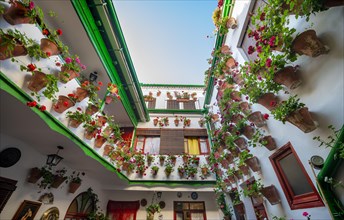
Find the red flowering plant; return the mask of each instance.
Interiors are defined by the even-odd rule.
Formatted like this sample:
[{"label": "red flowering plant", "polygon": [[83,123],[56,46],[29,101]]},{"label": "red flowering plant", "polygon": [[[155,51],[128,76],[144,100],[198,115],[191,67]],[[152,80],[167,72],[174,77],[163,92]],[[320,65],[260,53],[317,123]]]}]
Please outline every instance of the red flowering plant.
[{"label": "red flowering plant", "polygon": [[104,85],[103,84],[102,82],[98,82],[97,84],[90,82],[86,80],[87,81],[82,82],[81,87],[82,88],[87,90],[88,92],[88,96],[90,101],[94,103],[95,103],[99,100],[97,100],[98,96],[97,92],[102,88],[100,87]]},{"label": "red flowering plant", "polygon": [[95,131],[96,129],[97,131],[97,132],[95,135],[94,133],[94,137],[95,137],[98,132],[99,134],[101,131],[98,126],[96,122],[97,121],[91,120],[90,121],[86,121],[86,122],[83,126],[87,132],[91,133]]},{"label": "red flowering plant", "polygon": [[282,101],[276,108],[271,111],[271,113],[274,117],[275,119],[281,121],[284,125],[286,121],[288,116],[289,115],[293,112],[305,106],[305,104],[300,102],[299,100],[301,99],[297,98],[297,95],[293,95],[295,96],[290,96],[286,101]]},{"label": "red flowering plant", "polygon": [[31,22],[29,23],[35,23],[36,21],[39,23],[43,21],[44,15],[42,9],[39,7],[37,5],[36,7],[34,2],[30,0],[9,0],[10,4],[16,7],[19,3],[27,9],[24,14],[25,17],[29,17],[31,18]]},{"label": "red flowering plant", "polygon": [[91,120],[91,116],[82,111],[82,110],[79,106],[75,112],[69,111],[66,113],[66,117],[70,119],[76,120],[76,121],[84,123],[85,122],[90,122]]},{"label": "red flowering plant", "polygon": [[249,197],[256,197],[261,196],[261,190],[263,187],[263,185],[260,179],[259,179],[252,182],[248,181],[246,181],[246,185],[243,190],[242,192],[244,196]]},{"label": "red flowering plant", "polygon": [[[69,52],[69,48],[63,44],[63,43],[59,37],[60,36],[64,33],[63,32],[61,29],[55,29],[57,30],[49,29],[43,22],[41,25],[42,30],[42,34],[48,39],[56,44],[63,57],[67,57],[70,56]],[[46,54],[47,57],[51,56],[49,55],[51,54]]]}]

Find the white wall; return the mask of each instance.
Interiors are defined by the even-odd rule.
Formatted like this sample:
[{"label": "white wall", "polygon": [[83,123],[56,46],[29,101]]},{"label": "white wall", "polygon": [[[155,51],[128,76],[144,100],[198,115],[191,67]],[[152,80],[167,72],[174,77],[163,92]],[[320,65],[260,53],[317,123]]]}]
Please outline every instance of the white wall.
[{"label": "white wall", "polygon": [[[326,126],[333,124],[338,130],[343,126],[344,120],[344,67],[343,60],[344,56],[343,51],[344,27],[341,22],[344,15],[344,7],[337,7],[310,17],[312,18],[307,23],[303,17],[296,20],[291,15],[291,25],[296,28],[298,32],[308,29],[313,22],[314,26],[312,28],[316,30],[317,34],[325,44],[329,46],[331,50],[328,54],[313,58],[304,56],[300,57],[296,63],[300,65],[303,79],[303,84],[298,88],[291,92],[291,94],[297,94],[310,110],[314,119],[319,123],[319,127],[313,132],[306,134],[294,126],[288,123],[284,124],[270,117],[265,128],[265,134],[271,134],[274,138],[279,148],[290,141],[314,185],[316,184],[315,179],[308,161],[312,155],[318,155],[326,159],[330,150],[323,147],[318,147],[319,143],[311,138],[315,136],[319,136],[325,140],[330,133]],[[303,219],[302,212],[307,211],[313,217],[317,219],[330,219],[329,213],[325,207],[309,208],[305,209],[291,210],[268,157],[277,150],[271,152],[264,148],[250,148],[251,152],[258,157],[262,168],[262,175],[253,174],[257,177],[262,178],[264,185],[274,184],[278,190],[282,201],[281,204],[272,206],[267,202],[265,206],[269,216],[285,216],[289,219]],[[233,52],[234,58],[242,65],[245,59],[237,49],[239,36],[244,27],[243,26],[250,1],[236,1],[234,8],[233,15],[238,21],[239,27],[234,30],[229,30],[225,44],[229,45]],[[267,109],[255,103],[252,107],[253,111],[259,110],[263,113],[270,113]],[[254,212],[247,212],[245,216],[249,219],[255,219]],[[282,100],[288,97],[283,94],[279,94]],[[252,206],[247,203],[246,206]]]},{"label": "white wall", "polygon": [[[23,142],[19,139],[2,134],[0,134],[0,141],[1,151],[9,147],[17,147],[21,152],[21,158],[14,166],[7,168],[0,168],[0,176],[11,179],[17,180],[17,187],[8,201],[0,215],[0,219],[12,219],[12,218],[20,205],[24,200],[37,201],[41,195],[51,192],[54,196],[54,201],[52,205],[48,205],[42,204],[35,217],[35,219],[40,219],[43,213],[48,209],[52,207],[58,207],[60,214],[60,219],[63,219],[70,204],[76,196],[85,191],[90,187],[92,188],[94,192],[99,196],[100,203],[99,204],[101,209],[105,211],[107,202],[105,195],[102,191],[101,184],[98,180],[91,179],[86,175],[82,177],[82,182],[80,188],[73,194],[68,192],[68,185],[64,183],[57,189],[49,189],[43,190],[39,194],[40,189],[37,184],[29,183],[26,180],[29,174],[30,169],[34,167],[42,167],[45,163],[47,156],[38,152],[32,147]],[[61,161],[59,165],[57,165],[56,169],[60,169],[64,167],[67,169],[67,175],[70,175],[74,169],[67,166]]]}]

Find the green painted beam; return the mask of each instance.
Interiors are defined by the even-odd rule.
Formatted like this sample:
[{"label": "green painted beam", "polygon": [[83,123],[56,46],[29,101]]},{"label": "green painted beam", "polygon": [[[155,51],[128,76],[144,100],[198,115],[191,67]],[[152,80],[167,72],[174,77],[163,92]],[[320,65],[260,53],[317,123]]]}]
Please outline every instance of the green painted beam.
[{"label": "green painted beam", "polygon": [[176,88],[183,87],[199,88],[205,88],[205,85],[196,85],[180,84],[147,84],[141,83],[140,85],[143,87],[178,87]]},{"label": "green painted beam", "polygon": [[178,114],[176,113],[181,114],[201,114],[201,115],[203,114],[201,109],[197,110],[198,109],[194,110],[190,110],[178,109],[148,109],[149,113],[153,113],[168,114]]},{"label": "green painted beam", "polygon": [[[204,106],[210,104],[211,99],[213,94],[214,86],[214,78],[212,75],[209,79],[207,87],[205,99]],[[222,17],[224,17],[228,16],[232,5],[232,0],[225,0],[224,3]],[[222,46],[226,38],[226,35],[221,35],[217,34],[214,49],[217,50]],[[211,69],[213,69],[218,59],[215,57],[212,61]]]},{"label": "green painted beam", "polygon": [[339,157],[339,153],[340,149],[344,144],[344,124],[339,134],[338,139],[334,144],[325,162],[323,167],[319,173],[317,177],[318,182],[322,190],[323,194],[322,196],[325,198],[331,211],[332,215],[336,220],[340,220],[344,219],[344,207],[340,200],[337,197],[333,191],[333,184],[325,182],[325,177],[330,178],[335,176],[336,172],[341,172],[340,167],[343,165],[344,159]]},{"label": "green painted beam", "polygon": [[[109,76],[112,82],[116,83],[120,88],[122,87],[122,83],[119,77],[116,69],[114,66],[113,61],[109,54],[108,49],[105,44],[94,19],[87,5],[86,1],[80,0],[71,0],[72,3],[89,37],[90,41],[91,41]],[[121,98],[121,102],[126,110],[129,117],[134,126],[137,126],[138,121],[131,104],[126,93],[122,89],[119,89],[119,94]]]}]

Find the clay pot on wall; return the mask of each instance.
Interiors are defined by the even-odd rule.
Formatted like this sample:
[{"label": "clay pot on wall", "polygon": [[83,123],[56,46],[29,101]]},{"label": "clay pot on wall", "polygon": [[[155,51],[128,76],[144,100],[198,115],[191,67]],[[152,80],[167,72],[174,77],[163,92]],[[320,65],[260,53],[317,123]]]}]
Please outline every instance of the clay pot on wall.
[{"label": "clay pot on wall", "polygon": [[58,188],[67,178],[68,177],[63,177],[55,175],[54,178],[54,179],[51,185],[52,188]]},{"label": "clay pot on wall", "polygon": [[70,181],[69,188],[69,193],[75,193],[77,190],[81,185],[81,183],[71,182]]},{"label": "clay pot on wall", "polygon": [[96,135],[98,130],[97,129],[93,130],[89,130],[85,129],[84,135],[85,139],[90,140],[96,136],[94,135]]},{"label": "clay pot on wall", "polygon": [[242,165],[238,167],[240,170],[240,172],[241,170],[244,175],[249,175],[249,167],[246,165]]},{"label": "clay pot on wall", "polygon": [[234,208],[239,214],[244,215],[245,214],[245,210],[244,203],[240,202],[242,203],[240,203],[233,205]]},{"label": "clay pot on wall", "polygon": [[291,123],[297,127],[305,133],[308,133],[316,129],[317,127],[317,125],[313,120],[309,111],[307,107],[303,107],[293,112],[286,117],[287,121]]},{"label": "clay pot on wall", "polygon": [[246,164],[250,167],[252,171],[257,172],[261,170],[261,169],[258,158],[255,156],[246,160],[245,161]]},{"label": "clay pot on wall", "polygon": [[99,108],[97,106],[93,105],[89,105],[86,109],[85,113],[91,116],[97,112],[98,112]]},{"label": "clay pot on wall", "polygon": [[70,119],[69,122],[69,126],[74,128],[78,128],[82,122],[83,121],[79,121],[74,119]]},{"label": "clay pot on wall", "polygon": [[239,107],[242,113],[243,112],[245,114],[249,114],[251,111],[250,106],[248,102],[241,102],[239,105]]},{"label": "clay pot on wall", "polygon": [[47,86],[48,82],[48,79],[45,73],[38,71],[34,71],[32,77],[31,77],[28,85],[28,89],[34,92],[38,92],[42,89]]},{"label": "clay pot on wall", "polygon": [[241,96],[240,92],[236,91],[234,91],[230,93],[230,98],[235,101],[241,101]]},{"label": "clay pot on wall", "polygon": [[75,96],[77,97],[76,101],[79,102],[80,102],[85,99],[89,95],[88,90],[84,89],[85,88],[78,87],[75,92]]},{"label": "clay pot on wall", "polygon": [[281,201],[277,190],[275,186],[273,185],[270,186],[261,188],[261,192],[265,198],[269,201],[271,205],[279,204]]},{"label": "clay pot on wall", "polygon": [[[0,37],[0,60],[4,60],[8,59],[12,57],[22,56],[27,55],[27,51],[25,47],[21,42],[17,41],[16,40],[16,44],[14,47],[12,51],[9,51],[8,45],[4,44],[2,37]],[[8,36],[7,34],[6,36]]]},{"label": "clay pot on wall", "polygon": [[259,111],[257,111],[252,113],[248,116],[248,120],[253,123],[256,125],[254,126],[261,127],[262,127],[267,124],[266,123],[265,119],[263,117],[262,113]]},{"label": "clay pot on wall", "polygon": [[253,137],[255,132],[255,128],[249,125],[246,125],[242,130],[243,135],[247,138],[251,140]]},{"label": "clay pot on wall", "polygon": [[110,145],[105,145],[103,153],[103,156],[108,156],[110,153],[111,152],[114,150],[114,147]]},{"label": "clay pot on wall", "polygon": [[97,116],[98,118],[96,122],[96,124],[99,128],[100,127],[104,126],[107,121],[107,118],[104,116]]},{"label": "clay pot on wall", "polygon": [[274,74],[273,80],[277,83],[283,85],[292,90],[298,87],[302,82],[298,69],[296,67],[288,66],[278,71]]},{"label": "clay pot on wall", "polygon": [[328,53],[329,49],[317,38],[316,33],[314,30],[308,30],[300,34],[293,40],[292,45],[292,50],[298,54],[301,55],[305,55],[313,57],[316,57],[322,54],[324,54]]},{"label": "clay pot on wall", "polygon": [[260,139],[260,144],[261,142],[263,146],[264,146],[270,151],[274,150],[277,147],[275,142],[273,138],[271,137],[273,136],[267,135],[269,136],[264,136],[264,137]]},{"label": "clay pot on wall", "polygon": [[60,95],[57,102],[53,105],[53,107],[54,111],[58,113],[62,113],[66,110],[75,105],[74,101],[72,101],[69,97],[61,95]]},{"label": "clay pot on wall", "polygon": [[32,24],[36,21],[32,18],[27,16],[29,9],[24,6],[23,4],[18,1],[15,1],[15,4],[11,4],[11,7],[3,14],[3,18],[10,24],[12,25],[23,24]]},{"label": "clay pot on wall", "polygon": [[42,38],[41,40],[40,47],[43,52],[47,55],[53,56],[54,55],[59,55],[61,52],[58,47],[56,43],[46,38]]},{"label": "clay pot on wall", "polygon": [[245,138],[241,137],[237,138],[239,139],[234,140],[234,143],[242,150],[247,149],[247,143]]},{"label": "clay pot on wall", "polygon": [[236,29],[238,25],[237,22],[237,20],[235,18],[231,17],[230,17],[227,22],[226,25],[226,27],[232,29]]},{"label": "clay pot on wall", "polygon": [[107,139],[101,136],[97,136],[97,138],[95,140],[94,145],[96,148],[100,148],[107,140]]},{"label": "clay pot on wall", "polygon": [[236,60],[235,59],[231,57],[232,58],[230,58],[227,60],[225,65],[230,69],[234,69],[236,66]]},{"label": "clay pot on wall", "polygon": [[60,81],[60,82],[65,83],[69,82],[71,80],[79,76],[79,75],[80,74],[75,71],[64,66],[62,66],[61,71],[60,71],[58,76]]},{"label": "clay pot on wall", "polygon": [[277,99],[279,98],[272,93],[265,93],[267,94],[263,94],[258,100],[257,103],[265,107],[266,108],[270,111],[276,108],[277,105],[279,100]]},{"label": "clay pot on wall", "polygon": [[32,183],[36,183],[42,176],[41,170],[39,168],[35,167],[36,168],[32,168],[30,171],[29,178],[28,176],[27,182]]}]

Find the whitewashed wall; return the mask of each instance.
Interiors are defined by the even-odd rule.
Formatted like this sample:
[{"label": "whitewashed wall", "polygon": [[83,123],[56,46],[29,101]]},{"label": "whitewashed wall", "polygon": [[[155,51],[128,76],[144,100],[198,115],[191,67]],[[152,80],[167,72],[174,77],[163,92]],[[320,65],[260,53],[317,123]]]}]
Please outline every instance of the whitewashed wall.
[{"label": "whitewashed wall", "polygon": [[[17,147],[21,152],[21,158],[14,166],[7,168],[0,168],[0,176],[7,178],[17,180],[17,187],[8,201],[0,215],[0,219],[12,219],[12,218],[20,205],[24,200],[37,201],[42,194],[51,192],[54,196],[54,201],[52,205],[48,205],[42,204],[35,217],[35,219],[40,219],[43,213],[48,209],[52,207],[58,207],[60,214],[60,219],[64,218],[70,204],[76,196],[85,191],[91,186],[93,190],[99,197],[99,205],[102,210],[106,211],[107,198],[102,189],[102,184],[97,180],[89,178],[86,172],[86,175],[82,177],[82,183],[78,190],[73,194],[68,192],[68,185],[64,183],[57,189],[43,190],[39,193],[39,188],[37,184],[29,183],[26,180],[29,174],[30,169],[34,167],[42,167],[45,163],[47,156],[40,153],[30,146],[17,138],[8,136],[0,133],[0,142],[1,150],[11,147]],[[64,167],[67,169],[67,175],[71,175],[73,168],[66,166],[62,160],[56,169],[60,169]]]},{"label": "whitewashed wall", "polygon": [[[323,147],[318,147],[319,143],[313,140],[313,136],[319,136],[324,140],[331,133],[326,127],[332,123],[338,130],[343,126],[344,120],[344,65],[343,61],[344,57],[343,51],[344,41],[344,27],[342,23],[344,12],[344,7],[336,7],[324,12],[319,13],[315,16],[311,16],[310,22],[306,22],[304,18],[300,18],[296,20],[291,15],[291,26],[295,27],[299,33],[307,29],[314,24],[311,28],[316,30],[317,34],[325,44],[329,46],[330,50],[329,54],[313,58],[304,56],[300,57],[295,64],[299,64],[302,72],[303,84],[298,88],[291,92],[291,94],[297,94],[310,110],[314,119],[319,123],[319,127],[311,133],[305,134],[294,126],[288,123],[284,124],[270,117],[265,128],[266,134],[271,134],[275,139],[278,149],[290,141],[313,183],[315,185],[315,179],[308,161],[313,155],[318,155],[326,159],[330,150]],[[270,217],[277,216],[284,216],[288,219],[303,219],[302,212],[307,211],[313,217],[317,219],[331,219],[328,210],[324,207],[291,210],[276,175],[268,158],[275,150],[271,152],[264,148],[250,148],[251,152],[258,157],[262,168],[262,175],[255,175],[263,180],[264,185],[269,185],[273,184],[277,187],[282,201],[281,204],[272,206],[265,200],[266,211]],[[234,30],[229,30],[225,44],[230,46],[233,52],[233,57],[242,65],[246,58],[242,56],[237,47],[240,34],[244,29],[243,25],[245,21],[250,1],[242,1],[236,1],[232,16],[238,20],[238,28]],[[247,219],[255,219],[251,202],[245,199],[246,213]],[[259,110],[263,113],[270,113],[267,109],[255,103],[252,107],[253,111]],[[281,93],[279,97],[283,100],[288,97]],[[215,103],[216,90],[213,95],[212,103]],[[218,109],[216,106],[213,109],[215,113]]]}]

